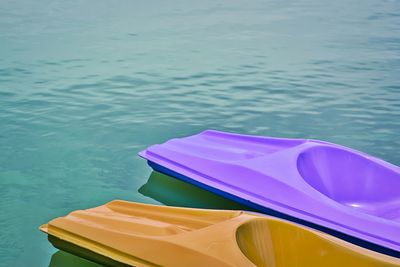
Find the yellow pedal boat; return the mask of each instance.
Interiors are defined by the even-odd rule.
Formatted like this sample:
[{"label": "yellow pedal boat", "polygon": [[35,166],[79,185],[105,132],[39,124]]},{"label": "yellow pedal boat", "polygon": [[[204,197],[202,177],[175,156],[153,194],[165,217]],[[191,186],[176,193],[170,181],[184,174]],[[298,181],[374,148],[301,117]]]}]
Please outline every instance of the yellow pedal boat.
[{"label": "yellow pedal boat", "polygon": [[92,209],[75,211],[64,217],[57,218],[39,228],[48,235],[49,241],[56,247],[107,266],[171,266],[175,267],[202,266],[221,266],[310,267],[349,266],[360,267],[385,266],[400,266],[400,259],[388,256],[362,248],[321,232],[280,219],[249,212],[184,208],[151,205],[117,200]]}]

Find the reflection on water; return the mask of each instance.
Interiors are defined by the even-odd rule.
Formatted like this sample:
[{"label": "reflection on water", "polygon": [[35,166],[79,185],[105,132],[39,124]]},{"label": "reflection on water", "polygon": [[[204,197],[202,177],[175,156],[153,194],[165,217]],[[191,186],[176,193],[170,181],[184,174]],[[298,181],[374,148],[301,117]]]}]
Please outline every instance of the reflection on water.
[{"label": "reflection on water", "polygon": [[101,267],[103,266],[95,263],[76,256],[63,251],[58,251],[52,255],[49,267]]},{"label": "reflection on water", "polygon": [[156,200],[166,205],[173,206],[200,208],[227,209],[249,210],[249,208],[219,196],[195,186],[158,172],[152,172],[147,182],[139,190],[140,193]]}]

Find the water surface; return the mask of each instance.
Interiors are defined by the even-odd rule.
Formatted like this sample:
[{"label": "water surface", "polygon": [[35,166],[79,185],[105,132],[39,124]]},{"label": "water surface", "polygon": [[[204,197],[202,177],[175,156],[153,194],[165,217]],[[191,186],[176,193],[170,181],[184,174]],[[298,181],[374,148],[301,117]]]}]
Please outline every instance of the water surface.
[{"label": "water surface", "polygon": [[[0,198],[0,257],[2,266],[68,266],[80,260],[56,252],[38,230],[39,225],[73,210],[91,207],[113,199],[121,199],[151,203],[178,204],[177,200],[164,202],[156,198],[146,186],[151,170],[135,153],[151,144],[162,142],[170,138],[193,134],[208,128],[260,135],[321,139],[353,147],[400,166],[400,0],[332,1],[303,0],[297,1],[144,1],[60,1],[56,0],[20,1],[2,0],[0,4]],[[179,201],[184,205],[185,194]]]}]

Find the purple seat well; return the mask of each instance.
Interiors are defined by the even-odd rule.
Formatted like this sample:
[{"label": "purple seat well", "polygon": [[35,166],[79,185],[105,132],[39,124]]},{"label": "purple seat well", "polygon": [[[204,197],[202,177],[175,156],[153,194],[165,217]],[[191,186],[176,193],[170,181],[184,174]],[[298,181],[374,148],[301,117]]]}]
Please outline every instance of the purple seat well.
[{"label": "purple seat well", "polygon": [[139,153],[155,169],[257,209],[299,222],[328,232],[358,244],[392,255],[400,257],[400,168],[391,164],[349,148],[317,140],[275,138],[243,135],[208,130],[196,135],[172,140],[160,145],[154,145]]},{"label": "purple seat well", "polygon": [[297,162],[298,169],[303,179],[310,185],[324,195],[342,204],[353,208],[357,211],[391,220],[400,221],[400,195],[399,191],[400,185],[399,173],[392,169],[386,167],[364,156],[341,149],[333,147],[316,146],[300,153]]}]

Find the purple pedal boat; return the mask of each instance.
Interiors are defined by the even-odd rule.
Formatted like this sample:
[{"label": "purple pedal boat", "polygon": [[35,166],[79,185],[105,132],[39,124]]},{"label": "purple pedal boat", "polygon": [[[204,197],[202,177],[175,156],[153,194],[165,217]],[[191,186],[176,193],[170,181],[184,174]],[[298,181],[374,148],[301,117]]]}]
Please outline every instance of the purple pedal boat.
[{"label": "purple pedal boat", "polygon": [[154,145],[138,154],[148,160],[149,165],[155,170],[185,181],[263,212],[306,225],[323,231],[359,245],[400,258],[400,168],[384,161],[349,148],[326,142],[314,140],[274,138],[242,135],[209,130],[193,136],[168,141],[160,145]]}]

